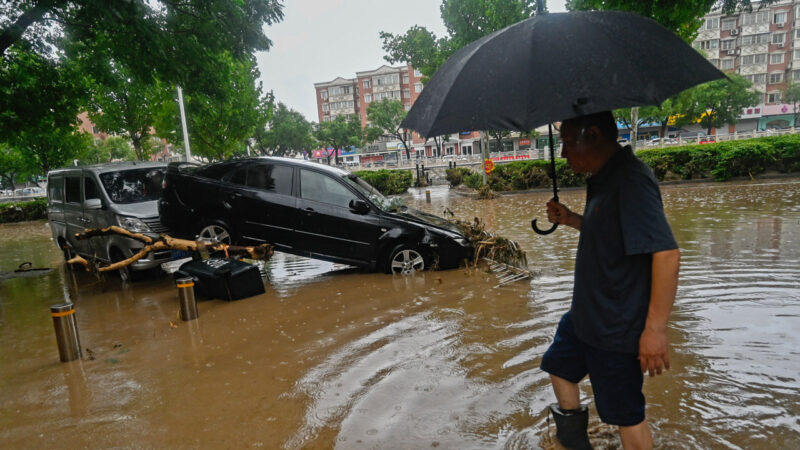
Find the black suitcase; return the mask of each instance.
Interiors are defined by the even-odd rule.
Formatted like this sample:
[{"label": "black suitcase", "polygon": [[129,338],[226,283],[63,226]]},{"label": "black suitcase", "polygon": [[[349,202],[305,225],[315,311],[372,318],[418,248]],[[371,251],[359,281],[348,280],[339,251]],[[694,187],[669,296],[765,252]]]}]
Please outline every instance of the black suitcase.
[{"label": "black suitcase", "polygon": [[200,297],[221,299],[231,301],[245,298],[264,293],[266,289],[257,266],[230,258],[211,258],[204,260],[195,260],[184,263],[175,274],[176,279],[180,277],[189,276],[193,278],[195,283],[195,295]]}]

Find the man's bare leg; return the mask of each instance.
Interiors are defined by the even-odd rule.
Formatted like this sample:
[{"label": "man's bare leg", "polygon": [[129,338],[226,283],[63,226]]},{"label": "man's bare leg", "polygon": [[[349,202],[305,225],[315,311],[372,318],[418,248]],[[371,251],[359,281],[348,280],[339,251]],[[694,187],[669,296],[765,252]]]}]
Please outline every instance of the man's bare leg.
[{"label": "man's bare leg", "polygon": [[626,427],[620,426],[619,430],[624,450],[649,450],[653,448],[653,443],[649,425],[646,420],[636,425]]},{"label": "man's bare leg", "polygon": [[551,374],[550,376],[552,385],[561,410],[572,410],[580,408],[579,388],[578,385],[560,377]]}]

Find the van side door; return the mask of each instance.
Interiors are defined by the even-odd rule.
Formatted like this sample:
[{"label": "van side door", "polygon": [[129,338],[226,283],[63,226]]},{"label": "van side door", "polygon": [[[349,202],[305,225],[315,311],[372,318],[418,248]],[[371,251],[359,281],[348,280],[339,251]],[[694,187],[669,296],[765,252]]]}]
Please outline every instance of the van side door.
[{"label": "van side door", "polygon": [[67,241],[76,252],[86,256],[91,254],[91,249],[89,240],[79,240],[75,239],[75,234],[84,232],[87,226],[83,211],[82,182],[82,177],[80,172],[71,172],[64,175],[64,197],[63,210],[64,220],[66,224],[66,237]]}]

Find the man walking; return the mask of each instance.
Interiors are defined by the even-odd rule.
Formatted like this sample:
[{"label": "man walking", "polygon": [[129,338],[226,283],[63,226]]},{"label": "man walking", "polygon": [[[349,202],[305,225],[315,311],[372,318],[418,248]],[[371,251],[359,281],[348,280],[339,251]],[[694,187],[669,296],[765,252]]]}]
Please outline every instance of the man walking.
[{"label": "man walking", "polygon": [[578,383],[589,374],[599,416],[606,423],[618,426],[624,449],[652,449],[652,438],[645,416],[645,399],[642,393],[643,372],[653,376],[670,368],[666,328],[677,288],[680,253],[665,216],[658,184],[650,168],[636,157],[630,148],[618,145],[616,123],[610,111],[565,120],[561,125],[562,153],[574,172],[588,174],[586,207],[582,216],[552,200],[547,205],[549,222],[567,225],[580,231],[571,308],[561,319],[554,340],[542,360],[541,369],[549,373],[558,402],[550,408],[557,426],[557,439],[569,449],[591,448],[587,435],[588,409],[580,404]]}]

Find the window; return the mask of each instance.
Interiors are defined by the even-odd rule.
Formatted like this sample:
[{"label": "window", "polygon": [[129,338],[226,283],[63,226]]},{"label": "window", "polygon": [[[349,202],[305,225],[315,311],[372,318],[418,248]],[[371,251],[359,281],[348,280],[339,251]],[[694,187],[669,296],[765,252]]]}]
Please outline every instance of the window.
[{"label": "window", "polygon": [[65,179],[66,183],[66,203],[80,203],[80,177],[68,177]]},{"label": "window", "polygon": [[708,50],[717,49],[718,47],[718,43],[719,41],[715,39],[711,39],[713,40],[706,40],[697,42],[696,45],[700,44],[699,45],[699,48],[703,50]]},{"label": "window", "polygon": [[365,94],[364,99],[365,103],[370,103],[372,100],[372,95],[370,94]]},{"label": "window", "polygon": [[409,82],[409,76],[406,74],[407,75],[403,75],[402,79],[402,83],[404,84],[408,84]]},{"label": "window", "polygon": [[348,95],[352,93],[352,89],[351,86],[342,86],[338,87],[334,87],[329,89],[331,97],[332,96],[337,96]]},{"label": "window", "polygon": [[99,131],[97,127],[96,126],[92,126],[92,133],[95,134],[99,134]]},{"label": "window", "polygon": [[736,46],[736,40],[734,39],[727,39],[729,40],[725,40],[721,41],[721,49],[724,50],[731,50],[735,48]]},{"label": "window", "polygon": [[765,84],[766,80],[766,74],[761,73],[763,74],[744,75],[744,78],[753,84]]},{"label": "window", "polygon": [[327,103],[323,103],[325,104],[322,104],[322,110],[325,112],[329,111],[329,105]]},{"label": "window", "polygon": [[64,183],[62,178],[53,178],[48,180],[48,197],[50,201],[59,202],[63,202],[63,187]]},{"label": "window", "polygon": [[349,208],[349,202],[357,197],[342,184],[336,180],[323,174],[309,170],[301,169],[300,186],[301,198],[314,201],[331,204],[345,208]]},{"label": "window", "polygon": [[373,84],[376,86],[390,85],[399,83],[399,74],[388,74],[390,75],[385,75],[373,77]]},{"label": "window", "polygon": [[100,198],[99,192],[98,192],[96,184],[92,178],[86,177],[84,179],[84,199],[91,199]]},{"label": "window", "polygon": [[784,61],[784,53],[777,53],[773,54],[770,54],[770,64],[782,64]]},{"label": "window", "polygon": [[407,103],[403,105],[405,106],[404,107],[405,111],[410,111],[411,107],[411,104]]},{"label": "window", "polygon": [[773,23],[777,24],[781,24],[785,23],[787,19],[787,15],[786,11],[781,11],[783,12],[776,12],[773,16]]},{"label": "window", "polygon": [[734,67],[734,60],[732,59],[724,59],[720,60],[720,69],[723,70],[733,69]]},{"label": "window", "polygon": [[769,15],[768,11],[753,12],[755,13],[746,14],[742,16],[743,20],[743,25],[749,25],[762,24],[767,23],[769,19]]},{"label": "window", "polygon": [[796,81],[800,80],[800,70],[795,70],[791,72],[791,75],[792,81]]},{"label": "window", "polygon": [[415,83],[414,88],[415,92],[419,93],[422,92],[423,87],[422,83]]},{"label": "window", "polygon": [[781,99],[781,93],[779,92],[772,92],[768,94],[768,98],[767,102],[770,103],[780,103]]},{"label": "window", "polygon": [[371,87],[371,83],[370,80],[364,80],[363,82],[363,86],[365,89],[369,89]]},{"label": "window", "polygon": [[419,77],[418,78],[422,76],[420,71],[418,69],[414,69],[414,73],[413,71],[415,77]]},{"label": "window", "polygon": [[411,94],[409,89],[403,89],[403,98],[411,98]]},{"label": "window", "polygon": [[781,83],[783,80],[783,73],[781,72],[777,72],[775,73],[771,73],[769,76],[769,83],[772,84]]},{"label": "window", "polygon": [[246,185],[253,188],[273,192],[284,195],[291,195],[293,169],[289,166],[266,164],[252,166],[248,168]]},{"label": "window", "polygon": [[327,99],[328,97],[328,91],[326,90],[322,90],[321,92],[320,90],[320,95],[323,100]]},{"label": "window", "polygon": [[727,30],[731,30],[736,28],[736,20],[734,19],[732,20],[722,20],[721,23],[721,30],[725,31]]},{"label": "window", "polygon": [[742,39],[742,45],[763,44],[769,42],[769,34],[758,34],[743,36]]},{"label": "window", "polygon": [[745,55],[741,57],[741,65],[748,65],[765,64],[767,60],[767,54],[756,54],[754,55]]},{"label": "window", "polygon": [[701,27],[700,29],[703,30],[711,30],[718,29],[719,27],[719,20],[721,20],[718,17],[714,18],[710,18],[706,19],[704,23]]},{"label": "window", "polygon": [[780,44],[784,43],[784,41],[785,33],[774,33],[772,36],[772,43],[775,44]]}]

